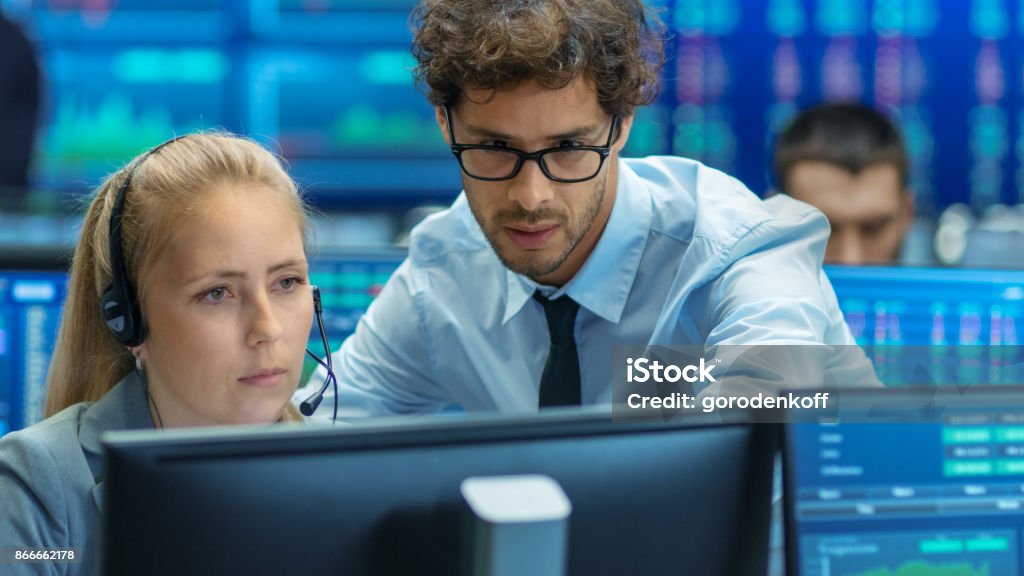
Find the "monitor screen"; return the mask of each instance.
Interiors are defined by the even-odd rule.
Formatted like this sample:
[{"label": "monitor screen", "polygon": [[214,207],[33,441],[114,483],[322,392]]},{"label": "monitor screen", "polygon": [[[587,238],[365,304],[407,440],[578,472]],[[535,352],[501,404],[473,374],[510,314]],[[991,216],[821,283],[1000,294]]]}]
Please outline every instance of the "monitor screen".
[{"label": "monitor screen", "polygon": [[17,430],[41,420],[45,393],[46,374],[55,343],[66,291],[66,272],[51,270],[16,270],[0,268],[0,436],[9,431]]},{"label": "monitor screen", "polygon": [[[982,270],[832,265],[824,268],[835,290],[840,307],[857,343],[865,348],[884,382],[889,385],[962,382],[997,383],[984,369],[1005,359],[991,351],[990,346],[1019,346],[1024,336],[1024,270]],[[314,258],[311,270],[312,283],[319,284],[324,295],[324,321],[332,348],[337,349],[354,330],[359,320],[406,255],[404,248],[352,250],[319,255]],[[309,348],[319,354],[322,350],[318,332],[314,329]],[[316,366],[311,359],[306,366],[304,383]],[[919,366],[928,364],[927,376],[921,376]],[[1020,351],[1015,348],[1012,357],[1020,356]]]},{"label": "monitor screen", "polygon": [[1018,375],[1005,367],[1022,359],[1021,337],[1024,333],[1024,271],[877,267],[827,266],[826,272],[834,287],[841,309],[857,343],[864,348],[880,380],[890,386],[935,385],[1014,384]]},{"label": "monitor screen", "polygon": [[857,342],[862,345],[927,346],[1017,345],[1024,342],[1024,271],[832,266],[827,266],[826,273],[832,284],[847,322]]},{"label": "monitor screen", "polygon": [[674,423],[655,425],[613,423],[607,411],[559,411],[530,416],[470,416],[329,428],[307,427],[247,430],[125,432],[108,435],[104,509],[105,575],[146,574],[151,576],[225,573],[390,575],[395,574],[463,574],[469,552],[459,484],[468,478],[542,473],[558,482],[572,504],[568,530],[568,574],[578,576],[600,574],[764,574],[776,428],[758,424]]},{"label": "monitor screen", "polygon": [[[235,0],[128,0],[110,1],[0,0],[0,10],[23,24],[37,48],[45,85],[35,179],[36,186],[83,189],[146,147],[191,129],[221,127],[279,145],[297,176],[320,202],[414,203],[426,199],[451,199],[460,187],[459,172],[435,123],[433,110],[414,83],[409,16],[417,0],[285,0],[242,2]],[[759,195],[771,187],[772,143],[796,111],[826,100],[861,101],[891,115],[902,130],[911,159],[909,178],[919,211],[928,214],[960,201],[980,210],[998,203],[1020,203],[1022,158],[1016,151],[1024,130],[1019,50],[1021,3],[999,0],[948,1],[924,0],[646,0],[651,9],[660,9],[670,36],[658,99],[638,111],[625,155],[668,154],[694,158],[735,175]]]},{"label": "monitor screen", "polygon": [[953,388],[892,389],[841,396],[840,411],[851,409],[864,414],[834,423],[797,422],[786,425],[784,449],[787,523],[787,573],[793,576],[922,575],[987,575],[1018,576],[1024,573],[1024,425],[1024,388],[972,388],[969,394]]},{"label": "monitor screen", "polygon": [[[310,282],[320,288],[325,331],[332,351],[337,350],[345,339],[354,332],[357,324],[388,280],[404,259],[407,253],[404,248],[367,248],[328,252],[312,255],[310,265]],[[323,346],[318,328],[314,324],[308,347],[318,356],[323,356]],[[306,381],[316,367],[316,362],[307,358],[304,368],[302,382]]]}]

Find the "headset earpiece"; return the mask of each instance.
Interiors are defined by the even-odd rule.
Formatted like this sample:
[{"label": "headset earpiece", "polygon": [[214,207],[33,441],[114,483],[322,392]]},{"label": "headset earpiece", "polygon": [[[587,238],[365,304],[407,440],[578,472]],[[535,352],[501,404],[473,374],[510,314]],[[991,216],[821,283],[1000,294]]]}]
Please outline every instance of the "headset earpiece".
[{"label": "headset earpiece", "polygon": [[146,332],[140,310],[133,299],[122,290],[113,285],[101,296],[101,312],[103,319],[111,333],[119,343],[131,347],[137,346],[145,340]]}]

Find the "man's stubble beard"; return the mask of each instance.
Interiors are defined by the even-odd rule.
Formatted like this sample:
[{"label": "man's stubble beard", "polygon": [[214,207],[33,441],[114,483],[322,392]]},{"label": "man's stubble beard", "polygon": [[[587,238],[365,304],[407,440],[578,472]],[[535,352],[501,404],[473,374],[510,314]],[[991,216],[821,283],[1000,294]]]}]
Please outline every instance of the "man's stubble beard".
[{"label": "man's stubble beard", "polygon": [[[469,200],[471,210],[492,249],[502,263],[512,271],[535,279],[551,274],[560,268],[576,248],[593,225],[596,218],[600,211],[607,193],[608,172],[605,171],[589,197],[591,201],[571,224],[566,213],[544,208],[529,213],[517,204],[515,209],[498,213],[489,222],[485,222],[484,218],[473,201]],[[539,257],[538,251],[525,251],[516,247],[512,248],[517,254],[525,256],[522,262],[514,262],[508,253],[502,249],[498,240],[504,234],[503,227],[510,223],[533,224],[545,220],[555,220],[566,235],[565,247],[556,257],[543,261],[538,261],[534,256]],[[473,194],[467,192],[467,199],[472,198]],[[512,241],[506,238],[506,242]]]}]

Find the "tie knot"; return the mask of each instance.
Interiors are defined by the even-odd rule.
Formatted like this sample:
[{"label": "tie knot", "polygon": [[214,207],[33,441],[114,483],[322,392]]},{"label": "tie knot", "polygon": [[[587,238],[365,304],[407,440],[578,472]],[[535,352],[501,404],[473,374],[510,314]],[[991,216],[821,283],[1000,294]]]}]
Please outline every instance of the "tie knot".
[{"label": "tie knot", "polygon": [[567,296],[552,300],[543,297],[539,292],[534,292],[534,298],[543,306],[547,322],[552,345],[559,345],[573,341],[573,334],[576,315],[579,308],[579,304]]}]

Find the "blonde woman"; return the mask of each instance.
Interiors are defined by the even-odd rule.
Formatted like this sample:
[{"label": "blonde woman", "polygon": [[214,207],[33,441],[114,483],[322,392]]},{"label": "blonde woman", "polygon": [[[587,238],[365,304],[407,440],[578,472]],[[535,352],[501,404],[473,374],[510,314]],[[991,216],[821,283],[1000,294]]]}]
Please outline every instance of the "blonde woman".
[{"label": "blonde woman", "polygon": [[76,550],[78,563],[5,563],[5,573],[74,574],[87,569],[93,561],[102,494],[101,433],[112,430],[268,423],[301,419],[289,400],[299,383],[304,352],[313,319],[313,302],[308,277],[305,243],[308,221],[306,207],[277,158],[251,141],[225,134],[194,134],[169,141],[140,156],[108,179],[98,191],[87,212],[73,263],[63,318],[49,374],[45,421],[0,439],[0,548]]}]

